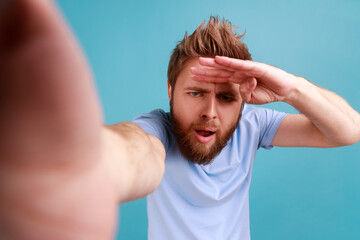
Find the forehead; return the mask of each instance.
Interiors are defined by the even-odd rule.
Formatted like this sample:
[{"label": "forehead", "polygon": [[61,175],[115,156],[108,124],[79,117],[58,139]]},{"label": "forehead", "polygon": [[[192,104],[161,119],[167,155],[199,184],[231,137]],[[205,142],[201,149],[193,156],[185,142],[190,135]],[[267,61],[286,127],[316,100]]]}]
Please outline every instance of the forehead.
[{"label": "forehead", "polygon": [[193,74],[189,71],[191,67],[206,68],[212,68],[210,67],[206,67],[199,64],[198,59],[199,58],[195,58],[190,60],[189,60],[179,75],[176,82],[176,88],[181,89],[196,88],[200,88],[209,90],[214,90],[218,92],[233,92],[234,94],[238,94],[240,93],[239,89],[239,85],[234,83],[217,83],[201,82],[190,79]]}]

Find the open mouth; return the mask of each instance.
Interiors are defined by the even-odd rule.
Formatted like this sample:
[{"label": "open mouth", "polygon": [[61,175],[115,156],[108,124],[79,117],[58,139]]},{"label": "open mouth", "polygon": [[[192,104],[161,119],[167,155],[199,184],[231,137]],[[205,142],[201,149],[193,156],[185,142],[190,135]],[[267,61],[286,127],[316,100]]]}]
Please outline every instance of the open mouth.
[{"label": "open mouth", "polygon": [[200,136],[207,137],[212,135],[216,132],[211,131],[201,130],[195,130],[197,134],[202,135]]},{"label": "open mouth", "polygon": [[195,129],[195,134],[199,142],[203,143],[207,143],[211,141],[215,135],[216,132],[209,129]]}]

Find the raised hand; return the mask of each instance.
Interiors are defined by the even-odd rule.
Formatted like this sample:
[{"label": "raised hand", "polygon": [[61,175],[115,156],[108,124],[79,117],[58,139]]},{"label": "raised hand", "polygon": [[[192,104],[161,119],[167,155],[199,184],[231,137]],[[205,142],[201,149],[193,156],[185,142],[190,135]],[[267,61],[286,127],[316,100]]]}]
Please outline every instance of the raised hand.
[{"label": "raised hand", "polygon": [[342,98],[331,92],[316,86],[305,79],[288,73],[278,68],[266,64],[255,62],[216,56],[215,58],[199,58],[199,63],[205,67],[191,69],[193,80],[216,83],[225,83],[229,82],[239,84],[240,93],[244,101],[251,104],[263,104],[278,101],[283,101],[290,104],[304,114],[291,114],[285,117],[277,132],[272,143],[274,146],[311,147],[333,147],[353,144],[359,141],[360,124],[360,115]]},{"label": "raised hand", "polygon": [[193,80],[218,83],[224,83],[228,82],[235,83],[240,85],[240,93],[244,101],[251,104],[263,104],[278,101],[286,101],[298,82],[299,78],[280,69],[266,64],[245,60],[234,59],[220,56],[216,56],[215,58],[199,58],[199,63],[207,68],[192,68],[191,71],[194,76],[191,76]]}]

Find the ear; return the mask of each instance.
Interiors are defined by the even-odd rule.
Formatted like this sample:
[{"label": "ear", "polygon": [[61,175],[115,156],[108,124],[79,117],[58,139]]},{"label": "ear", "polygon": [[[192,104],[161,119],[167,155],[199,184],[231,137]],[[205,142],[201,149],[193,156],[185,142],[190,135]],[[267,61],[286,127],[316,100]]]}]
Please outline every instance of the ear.
[{"label": "ear", "polygon": [[172,97],[172,88],[169,82],[167,82],[168,92],[168,97],[170,101]]}]

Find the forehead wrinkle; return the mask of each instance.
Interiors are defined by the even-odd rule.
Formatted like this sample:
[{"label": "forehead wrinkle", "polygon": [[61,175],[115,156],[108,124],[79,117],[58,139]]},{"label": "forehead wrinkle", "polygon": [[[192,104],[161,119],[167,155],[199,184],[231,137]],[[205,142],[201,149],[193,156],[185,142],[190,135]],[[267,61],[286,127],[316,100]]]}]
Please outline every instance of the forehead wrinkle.
[{"label": "forehead wrinkle", "polygon": [[202,82],[194,80],[193,81],[190,77],[189,81],[184,85],[188,87],[186,88],[198,88],[205,89],[209,91],[214,88],[215,85],[216,87],[216,83],[208,82]]}]

